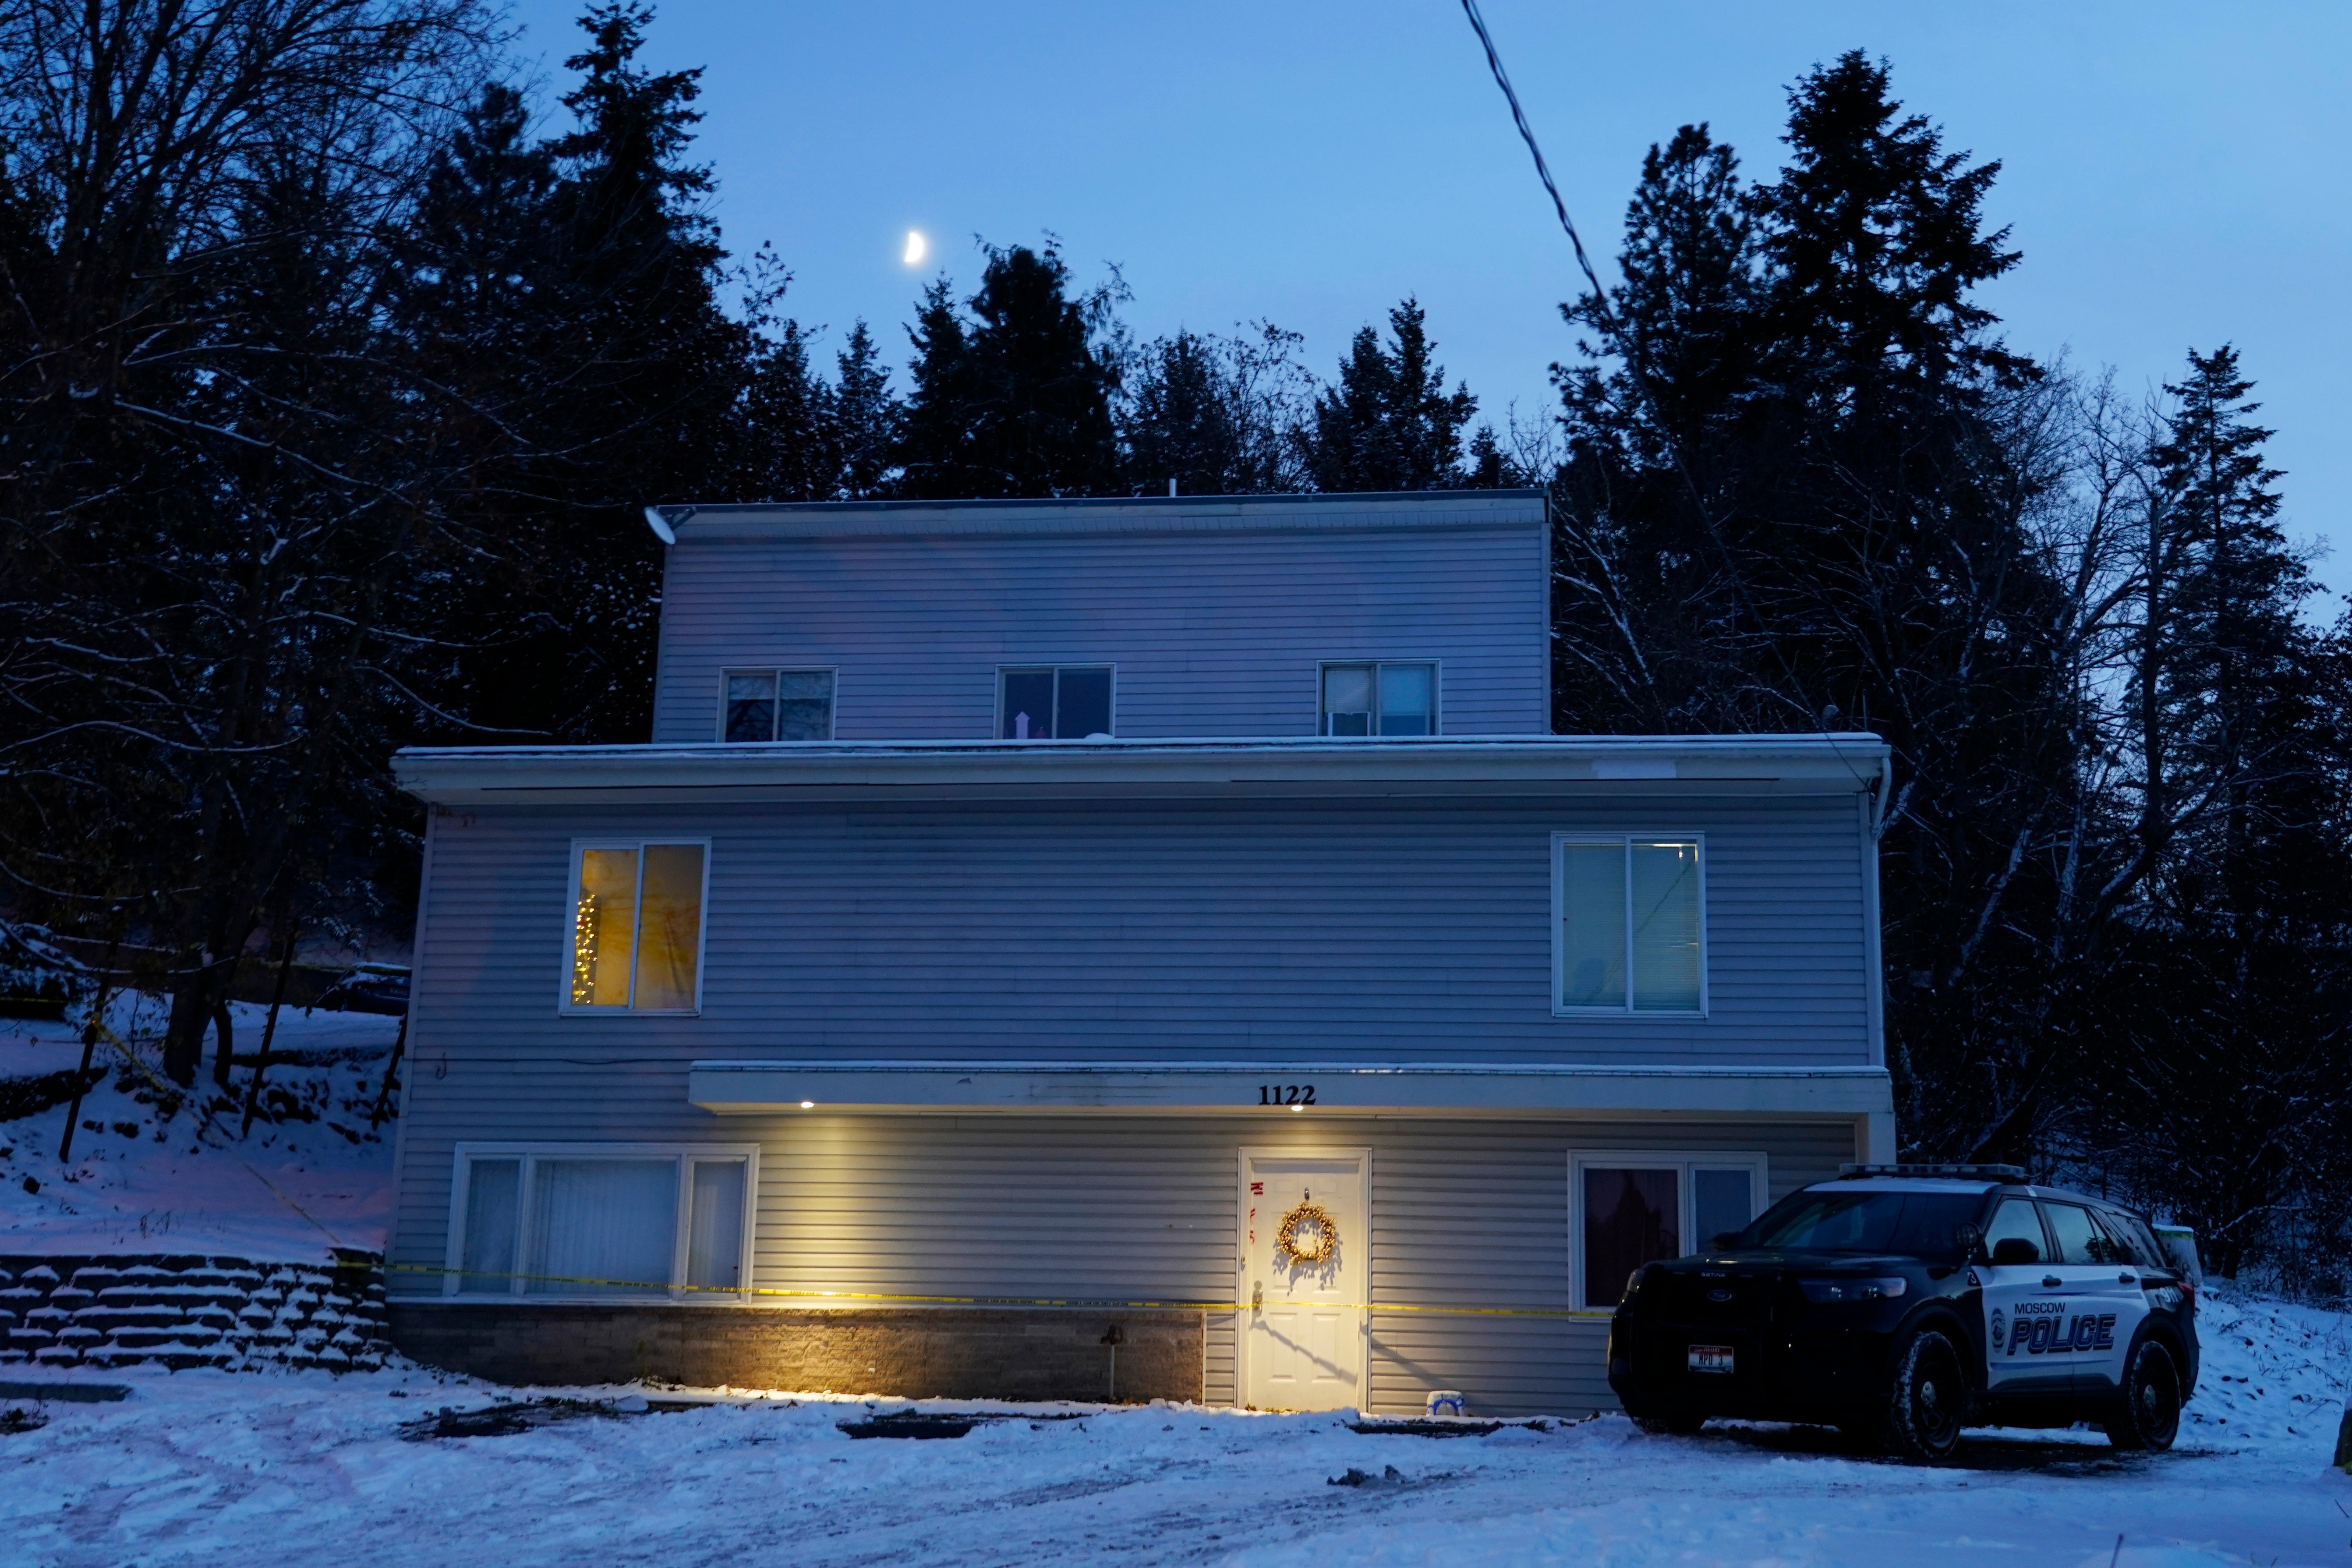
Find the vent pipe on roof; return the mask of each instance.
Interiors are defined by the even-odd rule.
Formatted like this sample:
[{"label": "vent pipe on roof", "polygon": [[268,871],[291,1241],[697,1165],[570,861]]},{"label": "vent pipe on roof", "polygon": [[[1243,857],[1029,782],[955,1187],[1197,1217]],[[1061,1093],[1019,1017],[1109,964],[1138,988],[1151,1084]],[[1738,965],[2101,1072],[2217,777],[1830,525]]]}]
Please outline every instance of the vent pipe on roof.
[{"label": "vent pipe on roof", "polygon": [[1173,499],[1178,493],[1178,482],[1176,478],[1172,477],[1169,480],[1169,496]]}]

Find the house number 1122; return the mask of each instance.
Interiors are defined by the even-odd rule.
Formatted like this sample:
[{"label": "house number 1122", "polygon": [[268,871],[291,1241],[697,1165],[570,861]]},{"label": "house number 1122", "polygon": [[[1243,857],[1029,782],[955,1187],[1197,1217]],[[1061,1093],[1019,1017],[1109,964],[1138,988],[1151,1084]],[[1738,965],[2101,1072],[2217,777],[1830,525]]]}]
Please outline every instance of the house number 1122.
[{"label": "house number 1122", "polygon": [[1271,1106],[1311,1105],[1316,1103],[1315,1088],[1312,1084],[1295,1085],[1261,1085],[1259,1104]]}]

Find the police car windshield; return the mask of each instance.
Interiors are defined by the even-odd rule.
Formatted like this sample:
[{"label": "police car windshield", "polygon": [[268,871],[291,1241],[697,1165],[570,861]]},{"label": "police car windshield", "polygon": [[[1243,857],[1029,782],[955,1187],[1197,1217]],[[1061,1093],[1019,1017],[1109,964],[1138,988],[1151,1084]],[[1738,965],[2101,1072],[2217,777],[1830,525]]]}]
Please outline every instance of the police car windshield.
[{"label": "police car windshield", "polygon": [[1984,1203],[1980,1193],[1811,1190],[1797,1193],[1775,1205],[1740,1234],[1739,1247],[1859,1253],[1895,1253],[1940,1261],[1958,1262],[1961,1252],[1954,1235],[1957,1226],[1975,1221]]}]

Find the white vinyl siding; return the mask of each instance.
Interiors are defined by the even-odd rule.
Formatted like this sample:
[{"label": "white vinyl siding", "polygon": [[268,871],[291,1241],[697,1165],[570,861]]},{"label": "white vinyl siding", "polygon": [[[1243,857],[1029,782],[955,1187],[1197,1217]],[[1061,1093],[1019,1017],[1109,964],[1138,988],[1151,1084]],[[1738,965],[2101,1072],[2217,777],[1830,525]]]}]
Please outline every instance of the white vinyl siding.
[{"label": "white vinyl siding", "polygon": [[618,1300],[740,1299],[751,1232],[746,1205],[755,1186],[756,1148],[749,1145],[538,1144],[506,1147],[460,1143],[454,1152],[450,1252],[445,1266],[446,1291],[453,1296]]},{"label": "white vinyl siding", "polygon": [[1697,835],[1587,835],[1561,833],[1552,838],[1554,1011],[1559,1015],[1609,1014],[1695,1017],[1707,1013],[1706,891],[1703,841]]}]

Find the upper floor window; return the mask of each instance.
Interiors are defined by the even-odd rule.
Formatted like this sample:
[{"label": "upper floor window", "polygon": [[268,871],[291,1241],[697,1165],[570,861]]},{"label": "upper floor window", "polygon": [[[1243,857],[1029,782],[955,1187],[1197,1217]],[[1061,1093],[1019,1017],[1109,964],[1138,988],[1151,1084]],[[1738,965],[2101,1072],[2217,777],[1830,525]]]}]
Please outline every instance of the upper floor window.
[{"label": "upper floor window", "polygon": [[1438,733],[1437,667],[1433,662],[1332,663],[1321,666],[1323,736],[1427,736]]},{"label": "upper floor window", "polygon": [[1112,734],[1113,667],[1108,666],[1007,668],[1000,670],[999,700],[999,737],[1015,740],[1108,738]]},{"label": "upper floor window", "polygon": [[730,742],[784,741],[824,741],[832,739],[835,677],[831,669],[733,669],[726,672],[722,720],[722,740]]},{"label": "upper floor window", "polygon": [[698,1005],[698,981],[708,852],[706,842],[638,842],[577,844],[573,856],[575,894],[568,944],[570,963],[565,1004],[567,1010],[693,1011]]},{"label": "upper floor window", "polygon": [[1704,889],[1701,840],[1694,837],[1597,836],[1554,835],[1555,1012],[1700,1015],[1706,1008]]}]

